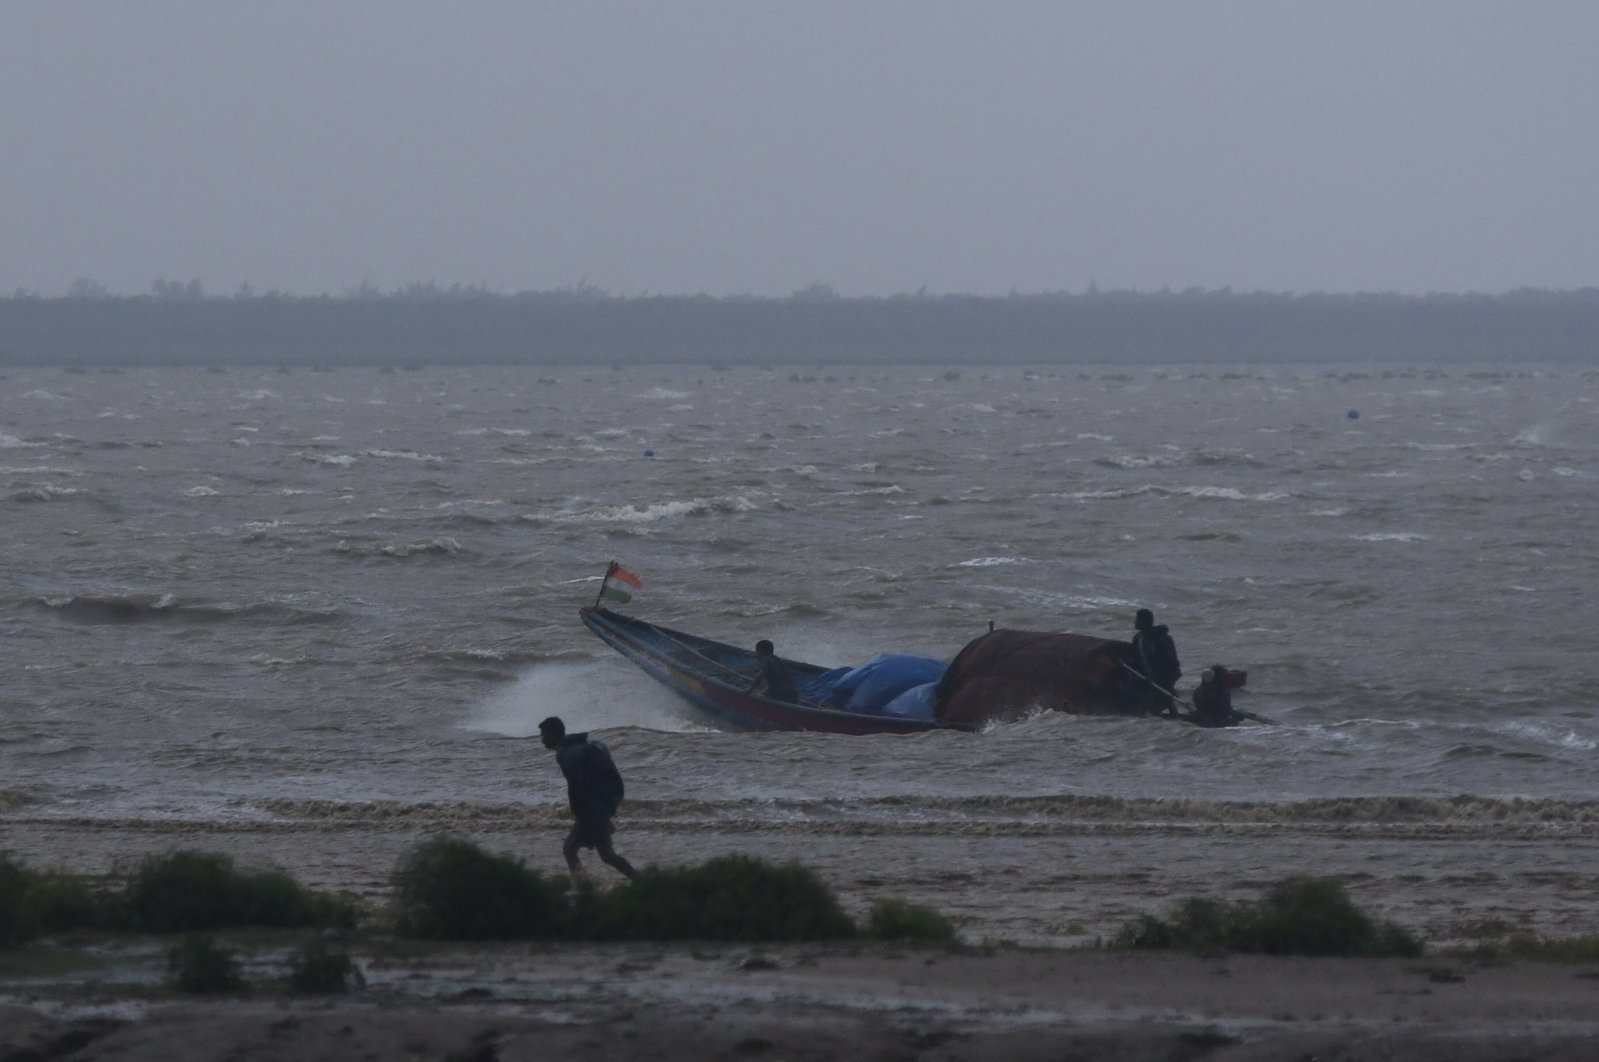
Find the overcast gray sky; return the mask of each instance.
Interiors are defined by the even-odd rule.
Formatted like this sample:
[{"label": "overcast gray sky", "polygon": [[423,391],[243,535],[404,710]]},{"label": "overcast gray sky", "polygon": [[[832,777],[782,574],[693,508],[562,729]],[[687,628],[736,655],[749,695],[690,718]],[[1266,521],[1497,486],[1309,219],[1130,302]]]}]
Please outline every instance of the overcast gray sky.
[{"label": "overcast gray sky", "polygon": [[589,283],[620,293],[785,294],[819,280],[850,296],[915,291],[994,293],[1116,287],[1425,292],[1599,286],[1599,4],[1588,0],[1503,2],[1055,2],[587,0],[89,2],[0,0],[0,288],[60,293],[80,275],[127,294],[147,291],[155,278],[200,279],[207,288],[339,293],[365,281],[386,289],[417,281],[480,283],[505,292]]}]

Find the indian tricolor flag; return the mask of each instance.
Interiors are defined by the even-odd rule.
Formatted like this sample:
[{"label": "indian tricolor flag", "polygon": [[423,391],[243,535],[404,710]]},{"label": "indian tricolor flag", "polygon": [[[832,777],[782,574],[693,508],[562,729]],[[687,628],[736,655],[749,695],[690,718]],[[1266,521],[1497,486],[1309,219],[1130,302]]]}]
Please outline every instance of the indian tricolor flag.
[{"label": "indian tricolor flag", "polygon": [[641,589],[642,583],[639,578],[612,560],[608,566],[599,595],[603,599],[623,603],[629,602],[632,598],[632,592],[628,588]]}]

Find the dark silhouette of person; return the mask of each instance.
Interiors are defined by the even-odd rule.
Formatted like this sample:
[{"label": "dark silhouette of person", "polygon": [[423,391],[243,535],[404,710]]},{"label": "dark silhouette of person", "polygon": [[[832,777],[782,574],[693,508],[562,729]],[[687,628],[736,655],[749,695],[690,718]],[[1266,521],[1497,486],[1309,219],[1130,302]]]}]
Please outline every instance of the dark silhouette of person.
[{"label": "dark silhouette of person", "polygon": [[761,639],[755,647],[757,674],[748,689],[770,699],[792,703],[798,703],[798,692],[793,674],[787,663],[776,656],[773,643],[769,640]]},{"label": "dark silhouette of person", "polygon": [[1232,725],[1235,721],[1231,697],[1231,683],[1226,669],[1218,664],[1201,672],[1200,683],[1193,693],[1194,710],[1192,721],[1199,725],[1209,727],[1224,727]]},{"label": "dark silhouette of person", "polygon": [[567,735],[562,718],[551,716],[538,725],[544,747],[555,751],[557,762],[567,783],[569,803],[575,822],[563,845],[563,855],[574,878],[583,874],[578,855],[579,848],[594,848],[602,861],[631,879],[637,879],[637,872],[627,860],[615,852],[610,838],[614,830],[612,820],[624,797],[623,780],[606,746],[586,733]]},{"label": "dark silhouette of person", "polygon": [[1130,666],[1147,680],[1144,684],[1145,701],[1155,711],[1174,712],[1174,688],[1181,671],[1176,648],[1166,625],[1155,625],[1152,611],[1142,607],[1135,613],[1135,634],[1132,640]]}]

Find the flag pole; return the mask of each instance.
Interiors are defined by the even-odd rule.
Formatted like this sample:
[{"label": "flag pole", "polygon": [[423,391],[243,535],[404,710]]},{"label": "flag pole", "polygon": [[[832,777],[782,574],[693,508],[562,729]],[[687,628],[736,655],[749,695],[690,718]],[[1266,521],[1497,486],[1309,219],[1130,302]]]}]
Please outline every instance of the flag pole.
[{"label": "flag pole", "polygon": [[599,608],[603,599],[605,588],[612,573],[617,568],[617,562],[613,560],[608,563],[605,575],[602,578],[601,584],[595,600],[594,607]]}]

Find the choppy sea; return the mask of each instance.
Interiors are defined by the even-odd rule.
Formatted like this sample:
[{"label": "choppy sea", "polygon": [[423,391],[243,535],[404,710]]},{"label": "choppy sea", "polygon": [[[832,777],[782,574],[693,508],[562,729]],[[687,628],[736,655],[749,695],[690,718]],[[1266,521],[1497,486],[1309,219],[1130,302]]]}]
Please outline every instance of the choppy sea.
[{"label": "choppy sea", "polygon": [[[546,714],[603,733],[626,775],[634,813],[688,831],[710,821],[795,836],[843,818],[859,833],[1135,829],[1154,820],[1254,821],[1592,841],[1599,832],[1594,752],[1599,741],[1599,373],[1578,367],[982,368],[679,368],[6,371],[0,378],[0,822],[256,823],[511,816],[560,802],[560,782],[534,734]],[[950,657],[990,625],[1128,636],[1139,606],[1173,629],[1189,686],[1214,661],[1250,672],[1238,705],[1278,723],[1214,732],[1159,721],[1045,716],[972,734],[860,737],[719,732],[588,633],[577,618],[613,558],[645,582],[627,612],[725,641],[774,640],[784,655],[836,667],[890,651]]]}]

